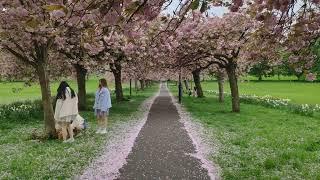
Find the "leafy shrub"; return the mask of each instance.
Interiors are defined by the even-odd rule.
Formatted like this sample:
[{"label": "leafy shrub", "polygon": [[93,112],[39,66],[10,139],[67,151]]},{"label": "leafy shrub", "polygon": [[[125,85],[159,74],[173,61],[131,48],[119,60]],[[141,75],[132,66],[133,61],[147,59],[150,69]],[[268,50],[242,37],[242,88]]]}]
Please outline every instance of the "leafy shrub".
[{"label": "leafy shrub", "polygon": [[41,118],[42,112],[42,107],[40,101],[26,101],[24,102],[16,102],[8,105],[4,105],[0,106],[0,121],[14,121],[19,122],[21,123],[26,122],[32,119],[39,119],[40,116]]}]

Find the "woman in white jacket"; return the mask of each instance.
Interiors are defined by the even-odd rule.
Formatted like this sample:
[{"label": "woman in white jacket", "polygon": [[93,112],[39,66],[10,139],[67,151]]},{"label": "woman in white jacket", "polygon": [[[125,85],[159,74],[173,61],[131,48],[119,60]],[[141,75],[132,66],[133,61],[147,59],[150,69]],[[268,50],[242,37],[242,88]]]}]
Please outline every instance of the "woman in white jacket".
[{"label": "woman in white jacket", "polygon": [[[74,141],[73,134],[73,128],[71,125],[72,123],[75,119],[78,114],[78,99],[76,94],[73,89],[69,86],[67,82],[63,81],[62,81],[59,86],[57,90],[56,103],[55,110],[55,114],[54,116],[56,121],[59,125],[61,128],[63,138],[63,142],[72,142]],[[68,132],[70,137],[67,141]]]}]

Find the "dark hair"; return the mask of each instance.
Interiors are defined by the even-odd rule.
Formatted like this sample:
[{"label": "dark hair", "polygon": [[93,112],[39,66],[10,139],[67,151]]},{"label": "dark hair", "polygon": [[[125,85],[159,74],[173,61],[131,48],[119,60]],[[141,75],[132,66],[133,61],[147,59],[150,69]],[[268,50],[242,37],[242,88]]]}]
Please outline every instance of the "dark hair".
[{"label": "dark hair", "polygon": [[57,90],[57,94],[56,99],[61,99],[65,100],[66,98],[65,94],[66,92],[66,88],[69,87],[71,91],[71,98],[74,98],[75,97],[75,93],[74,91],[69,85],[66,81],[62,81],[59,86]]},{"label": "dark hair", "polygon": [[107,83],[106,79],[103,78],[99,80],[99,88],[101,89],[103,87],[107,87]]}]

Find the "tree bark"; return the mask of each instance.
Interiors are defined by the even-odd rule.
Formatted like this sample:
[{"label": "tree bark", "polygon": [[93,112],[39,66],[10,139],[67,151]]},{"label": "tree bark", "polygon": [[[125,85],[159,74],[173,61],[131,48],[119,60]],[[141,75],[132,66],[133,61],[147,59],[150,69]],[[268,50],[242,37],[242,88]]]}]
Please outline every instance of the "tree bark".
[{"label": "tree bark", "polygon": [[219,94],[219,102],[224,102],[224,77],[223,72],[218,72],[217,81],[218,79]]},{"label": "tree bark", "polygon": [[20,54],[14,50],[6,46],[5,49],[7,50],[13,55],[17,58],[21,60],[21,62],[28,64],[33,67],[39,79],[40,87],[41,89],[42,101],[44,116],[44,121],[46,135],[50,138],[54,138],[58,136],[57,135],[55,128],[54,112],[53,107],[50,88],[49,73],[47,68],[48,56],[48,51],[53,42],[53,40],[49,38],[47,42],[47,44],[40,45],[36,42],[34,42],[34,52],[31,53],[35,55],[32,59],[33,60],[29,60],[27,56],[26,58],[25,56]]},{"label": "tree bark", "polygon": [[142,79],[138,81],[140,81],[140,85],[142,91],[143,90],[145,89],[145,81],[146,80]]},{"label": "tree bark", "polygon": [[131,78],[129,84],[130,82],[130,98],[132,95],[132,80]]},{"label": "tree bark", "polygon": [[86,110],[87,105],[86,104],[86,79],[87,71],[82,65],[76,64],[74,66],[76,70],[77,75],[78,93],[78,100],[79,100],[78,104],[78,108],[81,110]]},{"label": "tree bark", "polygon": [[38,74],[41,89],[42,99],[44,116],[45,126],[45,131],[46,133],[49,137],[53,138],[57,136],[55,128],[54,112],[52,104],[51,93],[50,88],[49,75],[45,64],[38,64],[38,66],[36,68],[37,76]]},{"label": "tree bark", "polygon": [[123,101],[124,99],[122,85],[122,74],[121,70],[122,71],[121,63],[118,59],[116,62],[115,60],[115,63],[111,65],[111,70],[114,76],[115,82],[115,87],[116,99],[119,103],[119,101]]},{"label": "tree bark", "polygon": [[179,78],[178,93],[178,101],[181,105],[182,100],[182,96],[183,88],[181,80],[181,73],[179,73]]},{"label": "tree bark", "polygon": [[186,89],[186,91],[187,93],[189,89],[189,85],[188,80],[184,80],[185,87]]},{"label": "tree bark", "polygon": [[196,70],[192,72],[194,81],[197,94],[197,98],[198,96],[199,98],[204,97],[203,92],[201,85],[200,74],[200,70]]},{"label": "tree bark", "polygon": [[236,64],[234,62],[230,62],[230,63],[226,68],[229,80],[230,87],[231,91],[232,103],[232,112],[240,112],[240,102],[238,86],[236,71]]},{"label": "tree bark", "polygon": [[138,83],[137,79],[134,80],[135,82],[134,81],[135,85],[135,90],[137,93],[138,87]]}]

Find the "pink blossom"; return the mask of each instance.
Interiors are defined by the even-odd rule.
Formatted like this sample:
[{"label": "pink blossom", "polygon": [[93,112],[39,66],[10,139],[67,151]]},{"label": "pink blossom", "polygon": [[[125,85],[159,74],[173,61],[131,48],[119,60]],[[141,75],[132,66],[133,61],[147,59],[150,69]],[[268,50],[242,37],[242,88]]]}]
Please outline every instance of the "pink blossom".
[{"label": "pink blossom", "polygon": [[64,17],[67,15],[61,10],[56,10],[51,13],[51,17],[54,19],[59,19]]},{"label": "pink blossom", "polygon": [[315,81],[316,79],[316,74],[312,73],[308,73],[306,76],[306,80],[309,81]]}]

